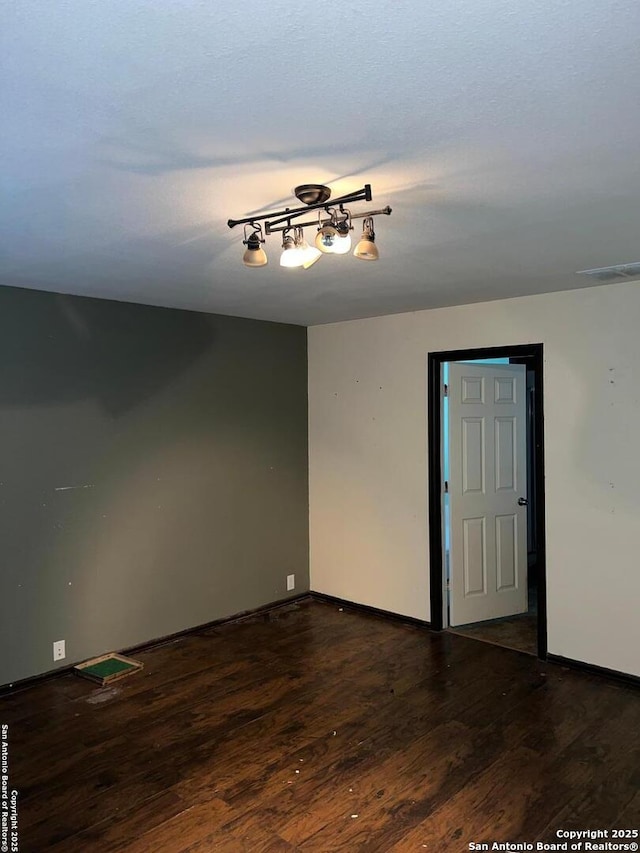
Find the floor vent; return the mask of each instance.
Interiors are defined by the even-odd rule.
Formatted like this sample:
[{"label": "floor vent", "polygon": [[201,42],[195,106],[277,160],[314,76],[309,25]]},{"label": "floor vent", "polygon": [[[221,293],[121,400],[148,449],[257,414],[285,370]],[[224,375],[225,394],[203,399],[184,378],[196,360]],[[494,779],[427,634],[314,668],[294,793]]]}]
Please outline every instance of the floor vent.
[{"label": "floor vent", "polygon": [[140,662],[115,653],[110,653],[88,661],[74,667],[74,671],[79,675],[97,682],[102,685],[106,684],[141,670],[144,665]]},{"label": "floor vent", "polygon": [[640,262],[635,262],[631,263],[616,265],[608,267],[591,269],[579,271],[576,273],[580,275],[585,275],[604,283],[627,281],[640,278]]}]

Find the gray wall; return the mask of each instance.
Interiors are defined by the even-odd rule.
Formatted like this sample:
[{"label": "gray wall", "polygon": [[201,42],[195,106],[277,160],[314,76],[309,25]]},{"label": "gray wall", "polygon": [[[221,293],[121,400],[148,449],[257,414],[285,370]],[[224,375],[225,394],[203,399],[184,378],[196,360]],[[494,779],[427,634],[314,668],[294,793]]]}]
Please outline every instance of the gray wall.
[{"label": "gray wall", "polygon": [[0,685],[53,669],[52,641],[66,639],[66,665],[286,598],[286,574],[296,573],[296,593],[308,590],[307,385],[306,329],[300,327],[0,287],[0,578],[2,593],[0,628]]}]

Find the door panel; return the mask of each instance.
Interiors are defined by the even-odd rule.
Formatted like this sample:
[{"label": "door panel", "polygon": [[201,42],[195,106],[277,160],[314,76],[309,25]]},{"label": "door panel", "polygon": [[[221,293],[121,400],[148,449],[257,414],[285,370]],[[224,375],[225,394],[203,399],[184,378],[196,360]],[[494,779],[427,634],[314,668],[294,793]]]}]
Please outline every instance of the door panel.
[{"label": "door panel", "polygon": [[515,588],[517,584],[517,551],[516,547],[517,539],[517,519],[515,515],[496,517],[496,551],[497,587],[498,591]]},{"label": "door panel", "polygon": [[462,473],[463,479],[462,488],[463,494],[483,493],[485,479],[484,474],[485,468],[484,437],[484,420],[477,418],[464,418],[462,422]]},{"label": "door panel", "polygon": [[470,518],[463,520],[464,562],[464,586],[465,596],[486,595],[486,557],[485,518]]},{"label": "door panel", "polygon": [[513,491],[516,487],[517,460],[515,456],[516,446],[515,442],[516,424],[514,418],[497,417],[495,421],[495,483],[496,491],[508,490]]},{"label": "door panel", "polygon": [[518,506],[518,499],[527,495],[526,470],[526,371],[524,365],[496,365],[451,363],[449,367],[449,435],[450,471],[449,488],[451,539],[450,560],[450,624],[453,626],[527,612],[527,549],[526,506]]}]

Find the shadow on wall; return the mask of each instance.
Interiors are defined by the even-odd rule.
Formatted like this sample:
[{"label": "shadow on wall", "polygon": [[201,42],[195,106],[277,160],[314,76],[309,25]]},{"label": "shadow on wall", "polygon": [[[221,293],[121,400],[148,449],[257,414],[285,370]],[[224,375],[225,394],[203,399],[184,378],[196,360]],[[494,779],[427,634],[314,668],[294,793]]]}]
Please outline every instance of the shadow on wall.
[{"label": "shadow on wall", "polygon": [[131,304],[0,287],[0,406],[34,406],[65,403],[94,399],[107,414],[118,417],[151,396],[170,383],[212,346],[214,339],[214,321],[206,315]]}]

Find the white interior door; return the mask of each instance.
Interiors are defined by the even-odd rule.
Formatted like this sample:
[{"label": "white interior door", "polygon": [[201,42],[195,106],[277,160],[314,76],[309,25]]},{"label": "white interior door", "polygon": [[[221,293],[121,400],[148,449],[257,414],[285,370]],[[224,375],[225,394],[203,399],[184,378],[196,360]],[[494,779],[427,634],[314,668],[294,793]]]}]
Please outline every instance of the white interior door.
[{"label": "white interior door", "polygon": [[449,428],[450,570],[449,619],[452,626],[502,617],[526,612],[528,605],[527,589],[526,370],[525,365],[493,365],[465,363],[449,363]]}]

